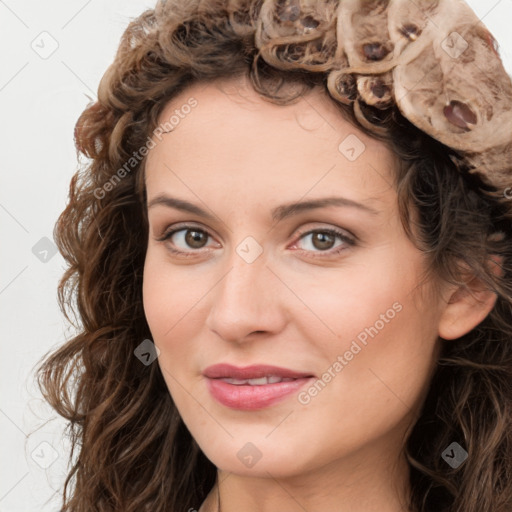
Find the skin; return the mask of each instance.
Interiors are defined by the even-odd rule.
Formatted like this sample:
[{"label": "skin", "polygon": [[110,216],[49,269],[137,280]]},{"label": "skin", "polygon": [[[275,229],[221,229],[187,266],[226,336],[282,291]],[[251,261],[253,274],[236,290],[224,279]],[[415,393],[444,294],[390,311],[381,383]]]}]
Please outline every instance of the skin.
[{"label": "skin", "polygon": [[[158,204],[148,208],[149,236],[144,272],[143,298],[146,317],[160,354],[157,360],[171,395],[187,427],[207,457],[218,467],[222,512],[333,511],[341,512],[395,512],[407,510],[408,466],[402,454],[402,446],[427,391],[440,345],[439,335],[449,339],[462,335],[484,318],[494,302],[485,294],[479,306],[453,286],[420,281],[427,259],[407,237],[400,223],[392,180],[395,157],[384,144],[363,134],[339,114],[322,91],[315,90],[292,105],[278,106],[261,99],[244,78],[193,84],[167,104],[159,119],[164,122],[192,96],[198,105],[150,150],[145,166],[148,204],[162,193],[192,202],[215,216],[211,219]],[[305,405],[295,394],[261,411],[237,411],[220,404],[210,395],[202,372],[208,366],[225,361],[234,365],[273,364],[321,376],[348,350],[361,332],[374,325],[395,303],[402,307],[361,349],[325,387]],[[279,204],[338,195],[374,209],[374,213],[352,206],[328,206],[296,214],[274,223],[270,211]],[[156,240],[183,221],[209,233],[191,246],[182,230],[166,241]],[[356,135],[366,149],[352,162],[337,148],[348,135]],[[263,252],[250,264],[235,251],[246,237],[254,237]],[[353,246],[334,236],[322,245],[310,230],[338,229],[356,241]],[[236,455],[250,441],[262,455],[252,467],[245,466]],[[201,512],[217,511],[217,485],[202,506]],[[188,258],[170,253],[171,247],[193,255]]]}]

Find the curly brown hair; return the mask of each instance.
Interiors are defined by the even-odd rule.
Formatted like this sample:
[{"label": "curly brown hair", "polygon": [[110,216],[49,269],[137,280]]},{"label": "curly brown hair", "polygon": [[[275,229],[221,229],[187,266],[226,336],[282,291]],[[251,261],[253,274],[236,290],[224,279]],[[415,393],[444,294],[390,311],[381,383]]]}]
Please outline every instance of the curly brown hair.
[{"label": "curly brown hair", "polygon": [[[512,206],[504,193],[467,169],[456,152],[414,127],[394,104],[370,105],[362,100],[347,75],[341,85],[329,79],[336,47],[334,22],[330,16],[338,1],[309,3],[305,15],[281,0],[269,3],[320,31],[287,38],[275,35],[259,47],[254,40],[263,0],[165,1],[134,19],[123,34],[115,60],[101,79],[97,101],[87,106],[75,125],[76,149],[91,160],[71,178],[68,203],[55,225],[54,238],[68,266],[58,286],[58,300],[63,313],[72,324],[69,312],[78,313],[78,335],[45,357],[38,370],[38,383],[45,398],[68,423],[72,464],[63,489],[63,511],[184,511],[200,506],[216,481],[216,467],[202,452],[181,419],[158,365],[143,366],[134,355],[134,349],[151,334],[143,311],[142,282],[148,230],[144,184],[144,159],[133,156],[157,127],[157,120],[167,102],[192,83],[246,75],[260,96],[276,104],[288,104],[315,87],[325,90],[337,110],[358,128],[383,141],[400,159],[395,178],[401,219],[409,237],[428,257],[430,274],[462,285],[461,272],[468,268],[498,295],[496,304],[482,323],[459,339],[443,343],[426,401],[404,448],[410,466],[411,510],[418,512],[511,512],[512,500]],[[442,451],[456,440],[471,456],[455,470],[441,459]],[[501,257],[501,274],[492,271],[488,264],[491,254]],[[340,86],[349,101],[340,101]],[[291,83],[293,93],[282,86]]]}]

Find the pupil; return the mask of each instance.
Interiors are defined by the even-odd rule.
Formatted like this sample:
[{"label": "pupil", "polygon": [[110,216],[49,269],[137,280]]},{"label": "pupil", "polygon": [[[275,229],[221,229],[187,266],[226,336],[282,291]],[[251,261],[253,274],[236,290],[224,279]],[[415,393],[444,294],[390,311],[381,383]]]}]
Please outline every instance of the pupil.
[{"label": "pupil", "polygon": [[200,231],[194,231],[190,230],[187,232],[186,239],[187,243],[191,246],[196,247],[200,247],[201,245],[201,238],[204,238],[204,233]]},{"label": "pupil", "polygon": [[[313,240],[314,240],[314,244],[316,248],[321,249],[329,249],[332,244],[333,239],[333,235],[322,233],[316,233],[316,234]],[[320,247],[317,247],[316,241],[320,242]],[[328,245],[321,245],[323,244],[327,243],[326,244]]]}]

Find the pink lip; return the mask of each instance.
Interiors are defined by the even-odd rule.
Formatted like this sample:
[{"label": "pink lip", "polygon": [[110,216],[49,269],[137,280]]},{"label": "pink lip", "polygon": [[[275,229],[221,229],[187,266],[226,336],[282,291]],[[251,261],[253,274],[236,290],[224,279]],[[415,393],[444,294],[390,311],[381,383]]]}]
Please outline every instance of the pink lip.
[{"label": "pink lip", "polygon": [[254,365],[243,367],[238,367],[228,364],[223,363],[207,367],[203,373],[203,375],[211,379],[224,378],[247,379],[264,377],[270,375],[276,375],[285,378],[294,378],[313,377],[314,375],[310,373],[293,371],[289,369],[270,365]]},{"label": "pink lip", "polygon": [[[231,408],[245,410],[255,410],[264,408],[281,401],[315,378],[312,374],[268,365],[254,365],[242,368],[226,364],[218,364],[207,368],[203,373],[207,381],[208,388],[213,397],[221,404]],[[248,385],[238,385],[225,382],[223,378],[245,379],[258,378],[270,375],[274,375],[295,380],[284,382],[254,386]]]}]

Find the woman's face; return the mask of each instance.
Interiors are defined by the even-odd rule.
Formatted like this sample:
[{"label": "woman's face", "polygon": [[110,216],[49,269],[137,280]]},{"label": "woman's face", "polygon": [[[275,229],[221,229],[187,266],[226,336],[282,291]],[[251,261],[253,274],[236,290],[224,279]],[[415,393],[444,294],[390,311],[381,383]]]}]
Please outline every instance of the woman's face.
[{"label": "woman's face", "polygon": [[[270,104],[240,82],[231,81],[190,86],[168,104],[159,119],[165,129],[156,132],[146,167],[149,233],[143,285],[144,308],[153,339],[160,352],[157,360],[173,399],[187,427],[208,458],[218,467],[238,474],[285,476],[297,475],[330,464],[365,461],[369,465],[396,460],[405,433],[427,389],[438,348],[438,324],[441,308],[433,293],[420,284],[426,261],[405,235],[398,216],[396,191],[392,185],[394,160],[388,148],[346,122],[324,95],[317,90],[289,107]],[[266,368],[240,375],[231,370],[205,375],[209,367],[223,363],[242,368],[255,365],[271,365],[292,372],[286,381],[264,384],[263,375],[283,378],[283,371]],[[261,380],[225,380],[230,375]]]}]

